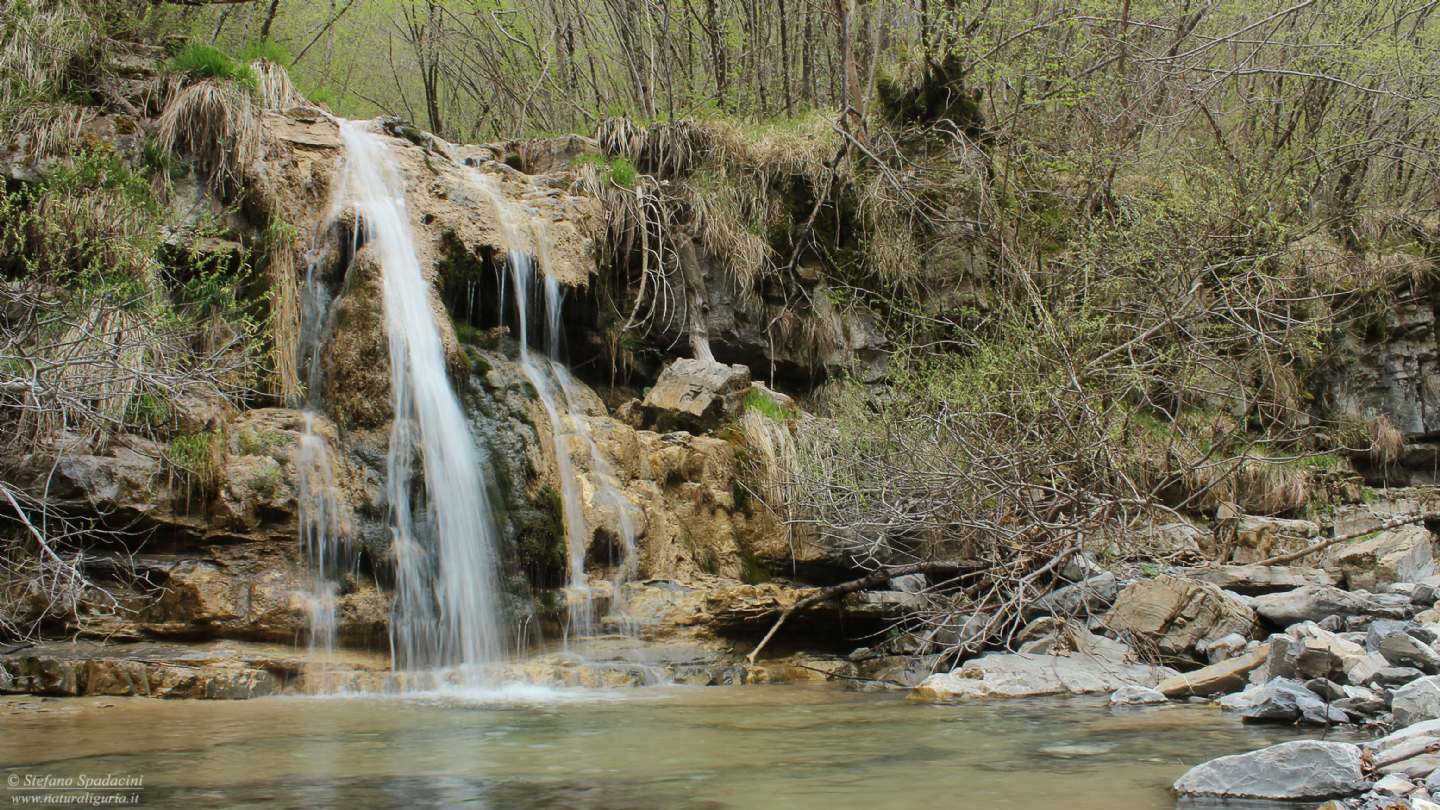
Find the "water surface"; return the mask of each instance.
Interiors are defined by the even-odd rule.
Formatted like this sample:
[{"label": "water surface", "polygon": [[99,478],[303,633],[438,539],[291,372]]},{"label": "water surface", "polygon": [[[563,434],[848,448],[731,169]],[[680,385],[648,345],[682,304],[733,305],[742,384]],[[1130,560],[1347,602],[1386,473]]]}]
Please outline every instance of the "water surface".
[{"label": "water surface", "polygon": [[437,693],[409,697],[268,698],[239,702],[10,698],[0,701],[0,775],[143,774],[145,807],[431,807],[727,810],[731,808],[794,808],[798,810],[878,810],[882,808],[1066,808],[1070,810],[1132,810],[1175,807],[1167,786],[1192,764],[1304,735],[1292,728],[1246,726],[1210,707],[1185,705],[1111,710],[1099,699],[1018,700],[944,706],[909,703],[896,694],[862,694],[821,687],[667,687],[609,692],[518,687],[497,692]]}]

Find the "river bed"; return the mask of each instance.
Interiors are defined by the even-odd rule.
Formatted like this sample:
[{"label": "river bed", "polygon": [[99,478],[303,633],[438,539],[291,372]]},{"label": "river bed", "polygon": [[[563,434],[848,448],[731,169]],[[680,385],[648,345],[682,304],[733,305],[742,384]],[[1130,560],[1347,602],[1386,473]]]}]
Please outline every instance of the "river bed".
[{"label": "river bed", "polygon": [[488,692],[441,692],[399,697],[280,697],[241,701],[162,701],[140,698],[0,699],[0,775],[10,784],[39,774],[65,778],[108,774],[142,778],[141,807],[425,807],[727,810],[731,808],[782,808],[800,810],[876,810],[880,808],[1062,807],[1071,810],[1149,810],[1176,806],[1167,787],[1187,768],[1207,759],[1319,733],[1275,726],[1247,726],[1209,706],[1176,705],[1111,709],[1099,698],[1013,700],[955,705],[913,704],[894,694],[865,694],[824,687],[661,687],[618,691],[559,690],[520,686]]}]

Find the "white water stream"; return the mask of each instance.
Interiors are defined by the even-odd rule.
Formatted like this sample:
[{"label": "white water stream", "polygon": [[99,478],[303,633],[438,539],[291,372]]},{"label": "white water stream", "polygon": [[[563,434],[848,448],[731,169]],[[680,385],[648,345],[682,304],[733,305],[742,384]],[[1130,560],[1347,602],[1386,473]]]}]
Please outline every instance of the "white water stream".
[{"label": "white water stream", "polygon": [[[622,556],[612,563],[610,618],[625,631],[633,626],[623,613],[623,587],[637,569],[635,514],[638,508],[623,494],[618,477],[597,446],[589,418],[583,407],[584,391],[561,362],[564,289],[554,277],[543,276],[544,327],[543,334],[544,356],[536,358],[529,348],[530,310],[537,273],[536,256],[540,258],[542,272],[549,245],[542,226],[531,219],[534,252],[527,251],[519,223],[523,216],[502,194],[491,177],[475,170],[471,175],[477,188],[492,202],[507,249],[507,260],[518,330],[520,367],[534,388],[548,419],[562,506],[567,550],[567,638],[593,635],[600,630],[595,614],[596,594],[586,570],[586,558],[593,532],[585,516],[585,489],[588,484],[593,504],[608,506],[615,514]],[[590,476],[588,480],[572,459],[572,441],[581,444],[587,455]],[[505,280],[502,274],[500,312],[503,320]]]},{"label": "white water stream", "polygon": [[[357,212],[357,247],[373,251],[381,267],[394,416],[387,459],[387,494],[392,514],[393,547],[396,558],[396,600],[391,623],[391,652],[397,664],[410,670],[457,666],[471,679],[479,666],[498,660],[505,643],[498,602],[497,545],[498,533],[486,491],[487,461],[479,452],[458,399],[447,378],[444,353],[430,294],[413,240],[400,171],[382,139],[357,122],[342,121],[339,129],[347,150],[339,199]],[[423,491],[415,486],[413,466],[418,457],[423,473]]]}]

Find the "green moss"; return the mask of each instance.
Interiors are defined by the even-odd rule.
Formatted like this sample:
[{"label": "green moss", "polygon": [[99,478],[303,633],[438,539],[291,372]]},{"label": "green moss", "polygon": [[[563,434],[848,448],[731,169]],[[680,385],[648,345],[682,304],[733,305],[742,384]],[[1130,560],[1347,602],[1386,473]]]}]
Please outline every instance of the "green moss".
[{"label": "green moss", "polygon": [[519,564],[529,575],[532,582],[539,588],[558,588],[565,582],[567,562],[564,541],[564,529],[563,506],[559,494],[552,488],[547,486],[540,490],[533,502],[539,514],[539,519],[522,528],[518,534],[516,550]]},{"label": "green moss", "polygon": [[232,81],[253,92],[258,90],[259,82],[254,70],[247,64],[235,61],[218,48],[204,43],[188,43],[170,59],[168,66],[173,72],[182,73],[196,79],[213,78]]},{"label": "green moss", "polygon": [[172,413],[170,402],[166,397],[158,393],[146,391],[132,398],[128,403],[124,421],[128,424],[154,429],[162,426],[170,420]]}]

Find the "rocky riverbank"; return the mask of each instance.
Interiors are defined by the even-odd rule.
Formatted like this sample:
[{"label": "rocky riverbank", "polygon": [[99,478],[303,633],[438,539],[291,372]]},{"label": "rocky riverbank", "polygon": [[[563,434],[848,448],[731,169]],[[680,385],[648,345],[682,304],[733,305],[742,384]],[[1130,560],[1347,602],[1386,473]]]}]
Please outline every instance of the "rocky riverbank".
[{"label": "rocky riverbank", "polygon": [[912,699],[948,702],[984,698],[1109,692],[1112,707],[1156,705],[1174,701],[1211,704],[1240,723],[1310,726],[1320,738],[1333,726],[1371,730],[1379,739],[1360,744],[1322,740],[1288,742],[1257,751],[1219,758],[1193,768],[1174,784],[1179,797],[1268,801],[1332,800],[1328,808],[1433,808],[1440,793],[1440,580],[1436,573],[1435,536],[1424,524],[1433,493],[1413,489],[1392,500],[1336,510],[1326,526],[1252,518],[1242,519],[1231,564],[1173,568],[1126,580],[1122,573],[1089,562],[1068,572],[1074,581],[1035,605],[1040,616],[1018,634],[1017,651],[989,653],[927,678],[912,690]]}]

